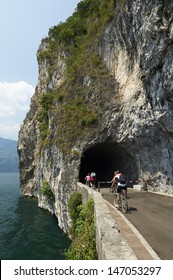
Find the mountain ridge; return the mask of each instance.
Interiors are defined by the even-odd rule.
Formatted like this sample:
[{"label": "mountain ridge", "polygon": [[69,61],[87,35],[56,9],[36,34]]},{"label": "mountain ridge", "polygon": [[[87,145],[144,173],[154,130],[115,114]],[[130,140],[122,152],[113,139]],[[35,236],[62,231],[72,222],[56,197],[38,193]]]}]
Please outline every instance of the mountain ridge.
[{"label": "mountain ridge", "polygon": [[17,173],[18,171],[18,163],[17,146],[17,141],[15,140],[7,139],[0,137],[0,173],[6,173],[10,172],[13,173]]}]

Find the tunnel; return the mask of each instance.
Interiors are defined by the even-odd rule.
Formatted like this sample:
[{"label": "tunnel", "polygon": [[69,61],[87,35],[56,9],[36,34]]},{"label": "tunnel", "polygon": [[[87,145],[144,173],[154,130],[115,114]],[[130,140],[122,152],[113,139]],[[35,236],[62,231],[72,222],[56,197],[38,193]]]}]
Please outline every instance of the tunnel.
[{"label": "tunnel", "polygon": [[138,179],[138,171],[136,163],[134,158],[129,154],[127,150],[122,147],[117,143],[101,143],[94,145],[83,152],[80,165],[79,178],[80,182],[85,183],[85,177],[88,173],[95,172],[97,176],[97,181],[112,181],[114,171],[119,170],[126,175],[127,180],[133,180],[133,181]]}]

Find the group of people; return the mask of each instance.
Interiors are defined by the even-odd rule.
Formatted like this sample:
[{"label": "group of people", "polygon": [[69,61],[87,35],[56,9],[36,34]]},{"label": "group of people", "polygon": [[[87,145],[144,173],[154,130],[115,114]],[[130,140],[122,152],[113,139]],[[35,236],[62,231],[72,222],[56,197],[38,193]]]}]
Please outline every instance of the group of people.
[{"label": "group of people", "polygon": [[[125,194],[127,197],[127,182],[124,175],[118,170],[114,172],[114,175],[111,181],[111,188],[116,187],[117,191],[117,196],[116,207],[119,208],[120,200],[120,194],[122,190]],[[92,173],[88,173],[85,178],[86,184],[87,186],[92,188],[96,188],[96,173],[94,172],[90,172]]]},{"label": "group of people", "polygon": [[90,174],[89,172],[85,178],[86,184],[87,186],[92,188],[96,188],[96,179],[97,181],[96,177],[96,173],[95,172],[91,172]]},{"label": "group of people", "polygon": [[114,172],[114,174],[113,178],[111,182],[112,183],[111,188],[116,187],[117,191],[117,196],[116,205],[117,209],[119,209],[120,199],[120,194],[122,190],[125,194],[127,197],[127,182],[124,175],[118,170]]}]

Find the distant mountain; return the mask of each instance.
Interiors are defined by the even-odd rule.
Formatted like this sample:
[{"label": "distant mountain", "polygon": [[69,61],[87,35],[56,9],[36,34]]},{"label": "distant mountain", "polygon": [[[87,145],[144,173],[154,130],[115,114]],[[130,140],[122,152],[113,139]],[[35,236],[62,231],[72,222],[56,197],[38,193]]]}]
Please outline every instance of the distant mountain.
[{"label": "distant mountain", "polygon": [[17,141],[8,139],[5,139],[0,137],[0,173],[5,172],[10,172],[14,173],[18,172],[18,162],[17,145]]}]

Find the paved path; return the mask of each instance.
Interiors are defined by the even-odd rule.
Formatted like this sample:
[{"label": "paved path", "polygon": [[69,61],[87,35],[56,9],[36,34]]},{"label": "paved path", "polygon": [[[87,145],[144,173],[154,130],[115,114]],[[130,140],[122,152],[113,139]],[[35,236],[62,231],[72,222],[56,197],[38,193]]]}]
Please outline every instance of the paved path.
[{"label": "paved path", "polygon": [[[129,220],[132,224],[143,237],[151,247],[159,258],[165,260],[173,260],[173,197],[156,194],[149,192],[142,192],[128,189],[128,201],[130,210],[128,214],[124,214],[125,218]],[[135,249],[138,254],[138,259],[152,259],[152,249],[150,256],[146,254],[138,247]],[[112,204],[112,198],[109,189],[101,189],[101,192],[105,200]],[[129,240],[129,244],[131,241],[131,245],[138,245],[133,240]],[[116,216],[118,211],[114,209],[112,213],[116,212]],[[122,223],[121,221],[120,225],[123,229]],[[140,250],[143,253],[140,256]],[[122,216],[121,211],[119,216]],[[117,217],[114,218],[117,219]]]}]

